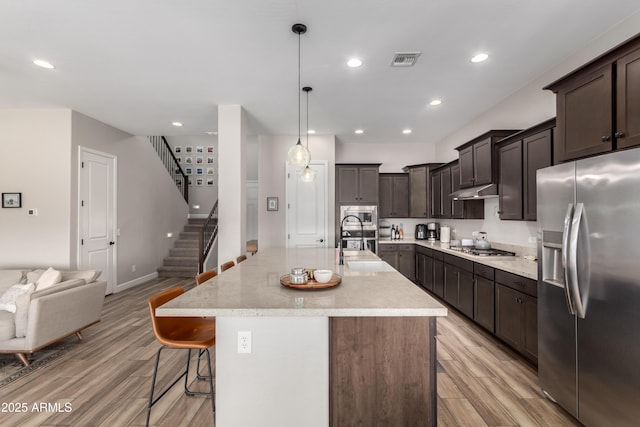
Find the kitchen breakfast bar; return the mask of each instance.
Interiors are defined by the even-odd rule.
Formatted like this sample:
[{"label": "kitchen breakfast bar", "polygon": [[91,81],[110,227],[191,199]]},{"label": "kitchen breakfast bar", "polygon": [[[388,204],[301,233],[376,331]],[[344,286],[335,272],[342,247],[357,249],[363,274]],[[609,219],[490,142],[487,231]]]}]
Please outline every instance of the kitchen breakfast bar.
[{"label": "kitchen breakfast bar", "polygon": [[[391,425],[436,426],[436,317],[448,315],[445,307],[368,251],[348,251],[343,265],[339,265],[335,249],[317,248],[292,249],[272,248],[263,251],[157,309],[158,316],[216,316],[215,374],[216,378],[216,427],[245,426],[304,427]],[[326,289],[293,289],[281,285],[280,278],[295,267],[332,270],[343,278],[340,285]],[[250,353],[239,353],[238,332],[250,332]]]}]

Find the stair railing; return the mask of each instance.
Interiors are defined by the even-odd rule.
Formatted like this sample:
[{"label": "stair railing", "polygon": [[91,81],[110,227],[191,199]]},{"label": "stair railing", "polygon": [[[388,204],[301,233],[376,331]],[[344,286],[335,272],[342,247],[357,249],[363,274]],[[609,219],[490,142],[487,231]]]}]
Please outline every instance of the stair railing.
[{"label": "stair railing", "polygon": [[218,201],[217,199],[206,221],[202,227],[199,234],[199,263],[198,272],[201,273],[204,271],[204,263],[217,236],[218,232]]},{"label": "stair railing", "polygon": [[172,149],[164,136],[149,136],[148,138],[153,146],[163,164],[172,178],[181,194],[183,195],[185,201],[188,203],[188,189],[189,187],[188,178],[174,154]]}]

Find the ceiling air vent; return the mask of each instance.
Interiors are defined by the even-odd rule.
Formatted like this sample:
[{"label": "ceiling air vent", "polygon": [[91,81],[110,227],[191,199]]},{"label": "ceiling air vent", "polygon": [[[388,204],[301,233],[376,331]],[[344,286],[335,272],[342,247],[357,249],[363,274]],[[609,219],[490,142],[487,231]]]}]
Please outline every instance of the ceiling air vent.
[{"label": "ceiling air vent", "polygon": [[404,53],[395,53],[391,65],[393,67],[408,67],[413,66],[416,62],[421,53],[419,52],[406,52]]}]

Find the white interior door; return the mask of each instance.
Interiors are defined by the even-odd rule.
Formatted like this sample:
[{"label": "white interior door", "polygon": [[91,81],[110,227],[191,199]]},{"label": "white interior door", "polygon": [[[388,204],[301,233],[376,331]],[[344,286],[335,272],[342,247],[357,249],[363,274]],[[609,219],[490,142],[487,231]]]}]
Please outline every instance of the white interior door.
[{"label": "white interior door", "polygon": [[115,202],[115,157],[105,153],[101,153],[81,147],[80,152],[79,195],[80,195],[79,220],[80,256],[79,269],[94,269],[102,271],[100,280],[107,280],[107,294],[113,293],[115,288]]},{"label": "white interior door", "polygon": [[310,167],[316,174],[314,181],[310,182],[303,182],[300,177],[301,172],[287,165],[286,193],[287,197],[286,211],[287,231],[286,247],[327,247],[328,229],[328,165],[326,161],[316,161],[310,163]]}]

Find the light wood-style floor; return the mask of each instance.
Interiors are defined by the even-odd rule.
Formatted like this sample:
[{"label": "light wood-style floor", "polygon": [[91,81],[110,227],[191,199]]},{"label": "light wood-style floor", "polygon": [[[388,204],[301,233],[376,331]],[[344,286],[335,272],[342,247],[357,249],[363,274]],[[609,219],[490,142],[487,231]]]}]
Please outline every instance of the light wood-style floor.
[{"label": "light wood-style floor", "polygon": [[[194,286],[193,280],[169,278],[155,280],[106,298],[102,321],[84,331],[85,340],[62,358],[0,389],[0,403],[27,403],[27,413],[0,413],[0,426],[133,426],[144,425],[154,359],[158,346],[151,330],[146,302],[147,297],[161,290],[178,285],[188,289]],[[577,425],[568,415],[544,398],[536,384],[536,371],[520,359],[515,354],[451,310],[449,317],[438,320],[438,425],[443,426],[532,426]],[[203,397],[186,397],[178,384],[152,410],[151,424],[158,426],[213,426],[210,401]],[[165,383],[184,366],[184,352],[166,351],[158,380]],[[33,403],[59,404],[60,412],[32,411]],[[195,389],[206,389],[204,382],[193,382]],[[64,412],[66,403],[70,403],[70,411]]]}]

